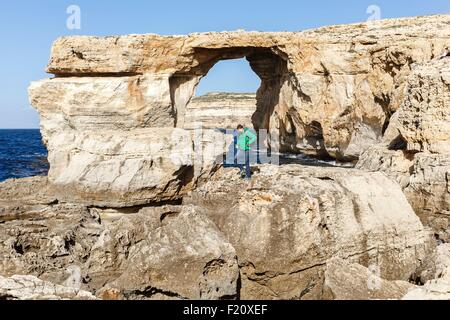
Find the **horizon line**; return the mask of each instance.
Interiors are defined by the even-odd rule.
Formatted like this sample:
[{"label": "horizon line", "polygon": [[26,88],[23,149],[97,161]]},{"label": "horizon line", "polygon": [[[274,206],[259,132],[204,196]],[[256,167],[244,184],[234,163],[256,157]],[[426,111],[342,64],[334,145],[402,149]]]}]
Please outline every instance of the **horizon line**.
[{"label": "horizon line", "polygon": [[40,128],[38,127],[36,128],[0,128],[0,130],[39,130]]}]

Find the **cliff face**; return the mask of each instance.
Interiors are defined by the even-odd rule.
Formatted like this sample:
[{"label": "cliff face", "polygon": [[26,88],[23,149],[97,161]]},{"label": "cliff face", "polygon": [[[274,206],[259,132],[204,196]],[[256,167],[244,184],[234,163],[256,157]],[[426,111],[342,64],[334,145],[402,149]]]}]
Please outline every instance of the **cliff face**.
[{"label": "cliff face", "polygon": [[[216,62],[225,59],[246,57],[255,73],[261,78],[261,86],[257,93],[257,108],[251,119],[256,129],[267,129],[281,138],[279,148],[283,151],[302,151],[323,156],[328,155],[343,160],[355,160],[369,146],[381,141],[392,115],[402,103],[412,64],[427,62],[446,53],[449,45],[449,15],[405,19],[387,20],[374,23],[327,27],[304,32],[292,33],[231,32],[194,34],[187,36],[136,35],[115,37],[68,37],[57,40],[54,44],[48,69],[56,78],[33,83],[30,88],[30,99],[41,115],[41,129],[50,154],[50,181],[63,189],[67,186],[77,191],[81,198],[107,204],[111,195],[120,198],[123,205],[137,204],[132,194],[145,194],[149,201],[172,199],[190,189],[185,187],[186,183],[195,183],[195,176],[188,171],[192,164],[191,159],[185,159],[175,165],[167,163],[171,157],[171,150],[194,149],[189,137],[180,142],[172,138],[178,128],[185,127],[186,107],[193,96],[196,85]],[[160,191],[168,185],[168,190],[174,190],[169,197],[160,196]],[[207,166],[203,160],[197,167],[197,174]],[[153,170],[152,178],[144,174]],[[170,172],[168,177],[161,172]]]},{"label": "cliff face", "polygon": [[449,104],[450,92],[449,80],[450,74],[450,57],[445,56],[422,65],[416,65],[406,82],[405,97],[399,109],[393,117],[385,139],[385,143],[370,148],[364,152],[356,168],[377,171],[383,171],[396,180],[401,184],[409,201],[423,222],[434,229],[436,237],[444,241],[450,241],[449,219],[450,207],[450,112]]},{"label": "cliff face", "polygon": [[[47,177],[13,180],[0,184],[0,297],[41,297],[43,292],[28,292],[22,283],[51,286],[50,297],[121,299],[353,299],[431,297],[448,298],[449,246],[435,244],[449,241],[450,167],[449,71],[450,15],[381,21],[376,23],[329,27],[297,33],[234,32],[194,34],[187,36],[134,35],[118,37],[68,37],[55,41],[48,70],[56,76],[30,85],[30,101],[40,112],[42,134],[49,151],[50,173]],[[216,166],[232,138],[212,128],[225,128],[235,121],[270,131],[274,151],[302,152],[357,163],[355,169],[326,166],[255,164],[251,181],[240,180],[237,170]],[[262,84],[255,97],[218,97],[214,95],[193,99],[196,85],[219,60],[246,57]],[[199,121],[207,125],[201,130],[193,130]],[[415,287],[410,281],[426,283],[425,287]]]},{"label": "cliff face", "polygon": [[253,126],[252,121],[252,117],[256,110],[256,99],[255,94],[229,93],[210,93],[200,97],[193,98],[186,107],[185,121],[184,126],[185,129],[194,129],[200,127],[208,129],[235,129],[238,124],[251,128]]}]

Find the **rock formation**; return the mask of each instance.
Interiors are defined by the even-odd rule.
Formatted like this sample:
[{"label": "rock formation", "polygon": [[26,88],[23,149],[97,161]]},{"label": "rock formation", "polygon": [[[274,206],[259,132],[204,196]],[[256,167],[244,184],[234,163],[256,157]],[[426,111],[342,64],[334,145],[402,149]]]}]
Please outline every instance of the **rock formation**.
[{"label": "rock formation", "polygon": [[[408,76],[413,64],[428,62],[447,53],[450,15],[384,20],[380,22],[328,27],[303,32],[289,33],[233,32],[192,34],[188,36],[137,35],[113,37],[65,37],[55,41],[47,71],[54,74],[56,78],[33,83],[30,88],[30,102],[41,114],[41,129],[49,151],[50,181],[66,195],[99,205],[125,206],[180,198],[195,186],[197,175],[191,173],[193,162],[188,157],[174,164],[170,161],[173,150],[192,150],[193,144],[187,132],[183,141],[172,138],[185,125],[186,109],[201,78],[220,60],[246,57],[255,73],[261,78],[261,86],[257,93],[257,108],[252,118],[255,129],[267,129],[280,138],[280,151],[304,152],[322,157],[330,156],[343,160],[356,160],[367,147],[381,141],[392,115],[402,104]],[[207,172],[209,167],[203,162],[195,168],[196,173]],[[117,199],[112,203],[107,199]]]},{"label": "rock formation", "polygon": [[79,290],[72,288],[45,282],[33,276],[16,276],[9,278],[0,277],[0,299],[3,300],[96,300],[95,296],[88,292]]},{"label": "rock formation", "polygon": [[381,278],[377,273],[378,269],[371,270],[359,264],[353,263],[351,264],[344,260],[338,258],[334,258],[327,261],[325,275],[325,289],[329,299],[342,300],[380,300],[401,299],[411,291],[417,288],[416,286],[406,281],[389,281]]},{"label": "rock formation", "polygon": [[405,300],[450,300],[450,249],[449,244],[443,244],[438,246],[436,252],[437,250],[435,261],[436,270],[435,271],[434,279],[427,281],[424,286],[419,287],[409,290],[407,294],[402,298]]},{"label": "rock formation", "polygon": [[[11,204],[0,202],[4,212],[0,217],[0,275],[7,277],[18,275],[31,275],[56,285],[66,285],[74,276],[79,289],[89,292],[102,299],[314,299],[328,298],[324,292],[324,273],[328,258],[339,257],[368,267],[374,264],[380,267],[380,276],[389,280],[407,280],[428,267],[422,263],[433,250],[432,237],[415,215],[398,185],[380,173],[352,172],[352,169],[303,167],[296,165],[281,166],[264,165],[259,167],[252,181],[242,186],[235,169],[220,169],[178,206],[137,207],[122,209],[108,209],[65,203],[47,202],[53,198],[51,191],[42,200],[33,198],[33,191],[17,179],[0,184],[0,198],[10,197],[10,189],[14,188],[17,202],[14,213],[7,213]],[[30,180],[36,189],[47,190],[48,182],[44,176]]]},{"label": "rock formation", "polygon": [[[64,37],[55,42],[47,71],[56,77],[32,83],[29,90],[31,104],[40,112],[42,136],[49,152],[49,176],[0,182],[0,298],[189,299],[395,299],[449,297],[447,246],[441,243],[450,241],[450,121],[449,14],[330,27],[295,33],[231,32],[193,34],[186,36],[137,35],[113,37]],[[237,170],[220,167],[220,162],[232,139],[214,128],[231,126],[236,121],[269,131],[268,143],[274,152],[307,153],[319,159],[335,159],[356,164],[356,168],[341,168],[319,162],[308,165],[254,165],[252,181],[240,181]],[[246,57],[262,84],[255,96],[213,95],[193,99],[198,83],[219,60]],[[195,130],[199,121],[206,126]]]},{"label": "rock formation", "polygon": [[[30,201],[32,191],[22,187],[14,181],[3,183],[0,187],[0,197],[4,197],[3,190],[8,188],[11,184],[15,186],[17,199],[21,204],[16,207],[17,214],[0,214],[0,275],[6,276],[23,275],[32,275],[42,280],[61,285],[67,282],[74,270],[78,270],[78,284],[82,289],[95,293],[101,298],[111,299],[116,298],[138,299],[147,298],[175,298],[206,299],[231,298],[237,296],[239,273],[235,250],[212,222],[199,209],[186,206],[170,207],[150,207],[142,209],[130,209],[122,211],[93,208],[71,204],[52,204],[38,203],[39,198]],[[35,186],[44,189],[47,184],[46,178],[34,178]]]},{"label": "rock formation", "polygon": [[381,275],[384,279],[407,280],[421,268],[420,262],[431,251],[430,234],[424,229],[397,185],[380,173],[367,173],[341,168],[314,168],[291,165],[280,166],[261,166],[251,182],[243,184],[233,171],[218,172],[208,181],[184,199],[184,203],[201,207],[236,249],[241,269],[241,297],[245,299],[291,299],[322,298],[325,265],[327,260],[334,257],[341,257],[368,266],[375,263],[380,269]]},{"label": "rock formation", "polygon": [[450,57],[446,56],[414,68],[412,74],[408,77],[405,97],[398,112],[399,132],[407,144],[406,149],[415,152],[423,152],[445,154],[450,154],[450,109],[447,104],[450,99]]},{"label": "rock formation", "polygon": [[450,241],[449,219],[450,209],[450,109],[448,102],[450,97],[450,88],[448,82],[450,75],[450,57],[445,56],[425,64],[414,66],[412,74],[408,77],[405,92],[405,98],[398,111],[394,121],[390,125],[391,135],[386,138],[386,143],[369,148],[360,158],[357,168],[375,171],[382,171],[399,182],[404,189],[406,195],[411,204],[423,222],[433,228],[438,238],[445,241]]}]

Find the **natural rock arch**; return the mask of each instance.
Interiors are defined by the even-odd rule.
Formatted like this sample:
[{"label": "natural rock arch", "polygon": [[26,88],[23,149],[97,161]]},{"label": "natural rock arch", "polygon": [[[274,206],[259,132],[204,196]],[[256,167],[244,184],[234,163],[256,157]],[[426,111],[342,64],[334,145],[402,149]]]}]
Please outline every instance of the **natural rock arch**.
[{"label": "natural rock arch", "polygon": [[[41,117],[41,131],[49,151],[49,181],[61,191],[61,199],[81,199],[89,204],[117,206],[130,206],[178,199],[195,187],[197,176],[209,171],[204,161],[198,166],[188,157],[175,161],[180,150],[194,150],[192,132],[182,132],[185,110],[201,77],[220,60],[246,57],[262,81],[257,100],[258,110],[254,117],[255,127],[278,131],[280,138],[280,151],[309,153],[318,156],[329,155],[337,160],[356,161],[365,150],[385,140],[389,143],[398,135],[395,115],[405,97],[406,81],[414,65],[427,62],[449,51],[448,43],[450,15],[388,20],[375,24],[361,24],[328,27],[300,32],[242,32],[198,33],[185,36],[161,36],[152,34],[111,37],[69,37],[59,39],[55,42],[47,71],[57,77],[33,83],[29,88],[31,104],[38,109]],[[186,183],[186,173],[196,168],[196,175]],[[209,143],[214,144],[216,138],[209,135]]]},{"label": "natural rock arch", "polygon": [[170,89],[173,108],[176,118],[176,127],[183,127],[184,121],[185,108],[193,97],[197,86],[201,80],[214,66],[218,62],[224,60],[246,58],[249,63],[251,68],[258,76],[261,80],[261,85],[257,92],[257,109],[252,118],[253,125],[256,130],[263,129],[270,129],[270,118],[279,102],[279,98],[283,83],[288,80],[289,76],[286,60],[279,55],[274,48],[242,47],[231,47],[233,48],[211,49],[197,48],[194,53],[193,60],[196,61],[196,66],[189,69],[176,72],[170,77]]}]

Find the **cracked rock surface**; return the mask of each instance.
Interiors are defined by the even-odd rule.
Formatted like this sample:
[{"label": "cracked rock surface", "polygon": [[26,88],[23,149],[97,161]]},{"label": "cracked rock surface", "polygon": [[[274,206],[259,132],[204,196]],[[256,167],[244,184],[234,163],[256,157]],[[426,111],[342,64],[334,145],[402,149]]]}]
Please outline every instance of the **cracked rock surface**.
[{"label": "cracked rock surface", "polygon": [[[324,286],[326,263],[335,256],[366,267],[375,262],[380,266],[380,276],[388,280],[406,280],[423,269],[422,262],[433,249],[431,235],[422,225],[403,195],[399,186],[380,173],[368,173],[352,169],[307,167],[298,165],[275,166],[264,165],[259,167],[251,182],[242,182],[234,169],[220,169],[197,190],[186,197],[182,205],[146,206],[117,209],[98,208],[66,203],[41,204],[30,211],[29,204],[37,205],[29,187],[20,191],[20,181],[8,181],[0,185],[2,190],[9,190],[11,184],[16,185],[17,201],[23,205],[14,208],[24,213],[18,216],[3,213],[0,217],[0,275],[7,277],[18,275],[31,275],[56,285],[72,284],[102,299],[321,299],[328,297]],[[45,189],[47,182],[45,177],[33,179]]]},{"label": "cracked rock surface", "polygon": [[184,203],[201,207],[236,249],[241,271],[241,297],[245,299],[316,299],[324,297],[324,270],[328,259],[338,257],[367,266],[375,262],[380,268],[380,276],[385,279],[406,281],[421,268],[421,263],[433,247],[430,234],[421,224],[398,185],[381,173],[368,173],[352,169],[307,167],[295,165],[277,166],[263,165],[249,182],[241,182],[235,170],[221,170],[209,181],[185,198]]},{"label": "cracked rock surface", "polygon": [[381,144],[370,147],[362,154],[356,168],[371,171],[382,171],[400,184],[408,200],[416,213],[424,224],[433,228],[436,236],[440,241],[449,242],[450,238],[450,111],[449,103],[450,91],[450,57],[446,56],[422,65],[416,65],[412,73],[408,78],[405,93],[405,98],[388,129],[392,133],[386,136],[385,144]]},{"label": "cracked rock surface", "polygon": [[[201,210],[188,206],[169,206],[124,210],[109,210],[84,207],[80,205],[63,203],[50,204],[40,203],[39,196],[33,199],[33,190],[28,183],[30,178],[23,181],[13,180],[1,184],[0,193],[9,192],[11,186],[15,186],[17,205],[12,209],[8,203],[3,205],[0,217],[0,275],[6,276],[21,275],[33,275],[43,280],[58,284],[74,281],[83,289],[104,298],[142,299],[153,298],[168,298],[215,299],[236,297],[239,274],[235,250]],[[32,178],[33,183],[45,189],[47,182],[46,177]]]},{"label": "cracked rock surface", "polygon": [[[0,182],[0,299],[296,299],[444,299],[449,297],[450,187],[450,66],[450,14],[321,28],[298,33],[234,32],[192,34],[187,36],[135,35],[115,37],[62,37],[54,43],[48,70],[56,77],[32,83],[29,89],[30,103],[40,112],[42,137],[49,151],[50,175]],[[245,115],[255,129],[267,129],[281,138],[276,145],[281,153],[303,153],[317,157],[357,163],[356,169],[300,165],[256,165],[251,181],[241,180],[236,169],[224,169],[216,164],[232,141],[218,130],[193,131],[191,125],[201,118],[212,127],[239,119],[217,120],[216,107],[204,108],[212,98],[192,99],[199,82],[219,60],[245,57],[262,82]],[[216,105],[226,107],[222,115],[233,116],[237,97],[229,95]]]}]

